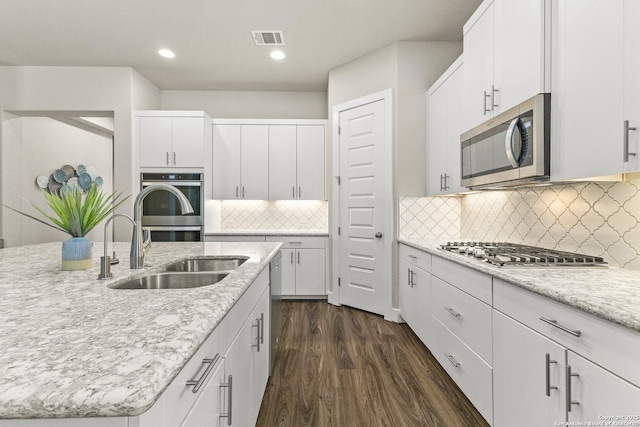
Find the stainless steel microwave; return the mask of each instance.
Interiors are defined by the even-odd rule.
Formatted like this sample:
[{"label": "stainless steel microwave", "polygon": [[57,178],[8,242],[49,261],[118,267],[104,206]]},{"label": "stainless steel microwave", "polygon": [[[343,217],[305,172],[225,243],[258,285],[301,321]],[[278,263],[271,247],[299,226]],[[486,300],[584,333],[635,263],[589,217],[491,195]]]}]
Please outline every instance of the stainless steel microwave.
[{"label": "stainless steel microwave", "polygon": [[463,187],[474,189],[495,187],[500,188],[549,180],[550,168],[550,93],[541,93],[461,135],[461,183]]}]

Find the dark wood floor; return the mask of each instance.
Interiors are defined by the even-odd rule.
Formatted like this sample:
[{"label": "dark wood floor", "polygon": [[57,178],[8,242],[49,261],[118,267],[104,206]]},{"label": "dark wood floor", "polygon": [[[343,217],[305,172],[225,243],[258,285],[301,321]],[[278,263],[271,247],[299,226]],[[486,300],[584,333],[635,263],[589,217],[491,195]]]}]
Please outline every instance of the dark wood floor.
[{"label": "dark wood floor", "polygon": [[305,302],[295,301],[282,303],[283,318],[281,346],[263,399],[257,426],[323,426],[355,427],[384,426],[488,426],[485,421],[407,325],[384,321],[382,317],[347,307],[338,307],[322,302]]}]

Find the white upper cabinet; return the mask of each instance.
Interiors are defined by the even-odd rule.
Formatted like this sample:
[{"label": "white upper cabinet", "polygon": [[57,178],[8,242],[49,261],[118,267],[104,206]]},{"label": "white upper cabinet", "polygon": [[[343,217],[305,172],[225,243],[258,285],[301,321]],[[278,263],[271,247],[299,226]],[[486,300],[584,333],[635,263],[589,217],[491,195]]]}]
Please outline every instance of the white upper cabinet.
[{"label": "white upper cabinet", "polygon": [[460,164],[460,136],[462,129],[460,114],[464,104],[463,99],[463,63],[461,55],[427,92],[427,196],[433,196],[456,193],[467,190],[460,186],[461,179]]},{"label": "white upper cabinet", "polygon": [[550,19],[549,0],[485,0],[464,26],[464,95],[465,103],[463,123],[463,132],[477,125],[535,95],[549,90],[549,65],[548,32]]},{"label": "white upper cabinet", "polygon": [[593,0],[578,1],[562,1],[554,2],[553,52],[552,125],[552,180],[565,180],[596,177],[640,170],[640,82],[637,77],[640,70],[640,30],[637,23],[640,18],[640,6],[636,0],[615,0],[604,2]]},{"label": "white upper cabinet", "polygon": [[291,199],[306,200],[325,200],[324,184],[325,178],[325,164],[324,159],[325,141],[325,125],[269,125],[269,199],[274,200],[287,200]]},{"label": "white upper cabinet", "polygon": [[138,142],[140,153],[140,167],[171,168],[205,167],[205,144],[210,136],[210,119],[202,112],[154,111],[142,111],[135,113],[138,117]]},{"label": "white upper cabinet", "polygon": [[268,198],[268,125],[213,125],[213,198],[218,199],[233,199],[264,200]]},{"label": "white upper cabinet", "polygon": [[304,200],[325,200],[325,125],[298,125],[297,130],[297,184],[298,186],[297,199]]}]

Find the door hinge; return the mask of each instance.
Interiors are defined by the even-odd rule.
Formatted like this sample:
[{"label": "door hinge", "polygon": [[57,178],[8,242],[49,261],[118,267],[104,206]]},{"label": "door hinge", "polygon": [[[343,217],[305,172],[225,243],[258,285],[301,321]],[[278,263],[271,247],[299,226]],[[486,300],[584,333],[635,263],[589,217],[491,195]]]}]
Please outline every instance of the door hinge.
[{"label": "door hinge", "polygon": [[338,285],[340,288],[341,284],[341,279],[342,278],[338,277]]}]

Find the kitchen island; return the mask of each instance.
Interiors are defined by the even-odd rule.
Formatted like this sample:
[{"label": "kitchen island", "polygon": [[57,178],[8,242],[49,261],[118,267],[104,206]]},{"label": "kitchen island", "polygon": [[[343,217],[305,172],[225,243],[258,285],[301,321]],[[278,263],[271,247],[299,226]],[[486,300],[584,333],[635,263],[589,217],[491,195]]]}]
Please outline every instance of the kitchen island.
[{"label": "kitchen island", "polygon": [[[0,250],[0,322],[2,326],[0,364],[0,419],[25,418],[127,417],[141,414],[151,408],[176,376],[269,263],[281,247],[281,243],[153,243],[145,258],[145,269],[129,270],[129,243],[114,243],[113,248],[124,260],[112,267],[113,279],[98,280],[101,243],[94,245],[94,265],[92,269],[72,272],[60,270],[60,242]],[[248,256],[248,260],[217,284],[191,289],[136,290],[114,289],[109,287],[131,278],[162,270],[168,263],[182,258],[211,255]]]}]

